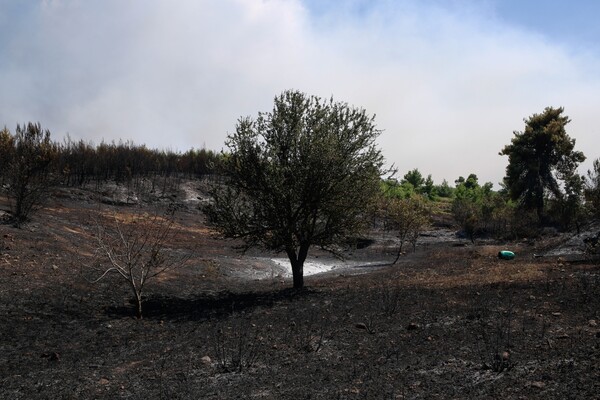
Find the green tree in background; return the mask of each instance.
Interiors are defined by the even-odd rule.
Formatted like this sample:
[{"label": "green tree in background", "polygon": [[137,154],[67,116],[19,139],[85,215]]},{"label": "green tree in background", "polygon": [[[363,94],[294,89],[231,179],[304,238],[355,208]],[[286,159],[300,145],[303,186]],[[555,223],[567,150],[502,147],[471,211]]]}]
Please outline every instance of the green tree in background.
[{"label": "green tree in background", "polygon": [[399,198],[404,199],[412,197],[417,194],[412,184],[408,182],[399,183],[395,178],[389,178],[391,179],[382,180],[381,185],[381,191],[388,197]]},{"label": "green tree in background", "polygon": [[213,202],[204,209],[210,222],[224,237],[242,239],[247,247],[258,247],[286,253],[291,263],[294,288],[303,288],[303,266],[311,246],[316,245],[330,251],[335,251],[335,245],[365,228],[368,221],[366,217],[380,190],[383,157],[374,143],[380,132],[375,126],[373,117],[368,116],[364,110],[351,107],[344,103],[328,101],[296,91],[286,91],[275,98],[272,112],[259,114],[257,119],[243,118],[238,121],[236,132],[228,137],[227,145],[231,155],[224,161],[223,170],[226,184],[215,187],[212,193]]},{"label": "green tree in background", "polygon": [[425,181],[420,171],[416,168],[406,173],[401,181],[401,184],[406,183],[410,183],[418,193]]},{"label": "green tree in background", "polygon": [[412,197],[417,194],[426,195],[431,200],[433,200],[437,194],[437,188],[430,173],[425,179],[419,170],[416,167],[415,169],[408,171],[399,182],[395,179],[391,179],[383,182],[383,190],[386,194],[388,196],[399,198],[407,198]]},{"label": "green tree in background", "polygon": [[527,210],[536,210],[540,222],[544,222],[546,200],[550,194],[557,199],[562,199],[565,195],[561,188],[560,183],[572,181],[579,163],[586,159],[582,152],[574,150],[575,144],[575,139],[570,138],[566,132],[565,127],[570,121],[568,117],[563,115],[563,107],[557,108],[548,107],[540,114],[534,114],[525,121],[525,130],[521,132],[515,131],[511,143],[503,148],[499,155],[507,155],[509,159],[504,182],[512,200],[517,201],[520,206]]},{"label": "green tree in background", "polygon": [[455,181],[457,185],[454,191],[454,199],[452,205],[452,212],[455,219],[467,237],[473,242],[477,233],[491,233],[499,229],[499,216],[505,207],[505,203],[499,194],[492,190],[493,185],[490,181],[482,185],[479,184],[477,175],[471,173],[466,180],[461,176]]},{"label": "green tree in background", "polygon": [[429,174],[425,180],[423,185],[421,189],[422,194],[426,195],[430,200],[432,200],[436,198],[437,194],[437,190],[435,185],[431,174]]},{"label": "green tree in background", "polygon": [[442,182],[440,185],[435,185],[434,190],[435,188],[435,194],[440,197],[449,198],[453,196],[454,192],[454,188],[450,187],[448,181],[444,178]]}]

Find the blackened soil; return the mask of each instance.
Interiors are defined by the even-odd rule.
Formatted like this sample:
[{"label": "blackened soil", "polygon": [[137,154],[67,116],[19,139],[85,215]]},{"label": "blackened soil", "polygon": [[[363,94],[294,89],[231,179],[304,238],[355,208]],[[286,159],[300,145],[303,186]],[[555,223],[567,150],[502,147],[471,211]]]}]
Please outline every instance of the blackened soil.
[{"label": "blackened soil", "polygon": [[[192,254],[186,264],[149,283],[143,320],[135,319],[129,291],[115,276],[92,285],[84,277],[94,251],[93,215],[103,212],[95,205],[65,198],[34,215],[33,221],[21,229],[0,225],[0,399],[282,399],[588,399],[600,397],[600,268],[595,261],[565,261],[558,258],[532,258],[542,243],[524,245],[503,243],[457,247],[447,244],[431,244],[405,256],[398,264],[358,275],[344,272],[306,277],[307,290],[292,291],[290,281],[277,278],[258,281],[240,278],[231,271],[244,266],[245,259],[227,243],[216,240],[204,226],[201,215],[191,208],[179,216],[177,247]],[[393,254],[371,245],[353,256],[367,260],[394,259]],[[496,253],[507,246],[518,253],[514,261],[497,260]],[[121,206],[117,212],[128,213],[131,208]]]}]

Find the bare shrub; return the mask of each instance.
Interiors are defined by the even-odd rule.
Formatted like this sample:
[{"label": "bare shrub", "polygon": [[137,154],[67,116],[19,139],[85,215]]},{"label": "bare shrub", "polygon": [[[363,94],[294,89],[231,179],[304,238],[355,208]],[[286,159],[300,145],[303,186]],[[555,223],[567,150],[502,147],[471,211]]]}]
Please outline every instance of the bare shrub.
[{"label": "bare shrub", "polygon": [[392,316],[400,311],[402,289],[398,282],[394,284],[386,282],[379,285],[376,291],[376,299],[379,310],[388,316]]},{"label": "bare shrub", "polygon": [[579,299],[582,304],[590,304],[597,298],[600,293],[600,276],[599,274],[586,271],[581,272],[577,273],[578,280],[576,282],[576,291],[579,295],[581,299]]},{"label": "bare shrub", "polygon": [[258,332],[250,321],[242,318],[230,325],[226,324],[218,324],[207,339],[212,345],[216,363],[224,372],[241,372],[254,366],[258,359],[260,352],[260,336]]},{"label": "bare shrub", "polygon": [[513,359],[512,354],[514,327],[516,321],[514,305],[510,296],[505,306],[493,307],[488,299],[483,294],[476,297],[479,303],[473,310],[471,316],[478,320],[478,337],[479,353],[482,363],[483,368],[498,372],[508,371],[514,367],[515,363]]},{"label": "bare shrub", "polygon": [[120,214],[115,213],[109,218],[103,222],[97,222],[97,258],[90,268],[98,277],[90,281],[97,283],[112,273],[117,274],[123,282],[127,283],[134,295],[136,306],[136,314],[138,318],[142,318],[142,307],[143,295],[147,282],[168,270],[182,264],[188,256],[179,254],[168,247],[174,236],[174,213],[170,211],[163,215],[146,213]]},{"label": "bare shrub", "polygon": [[328,315],[321,315],[321,313],[311,313],[307,319],[297,323],[294,320],[289,326],[289,339],[286,340],[291,342],[293,347],[300,351],[308,353],[312,352],[316,353],[320,351],[327,340],[334,336],[335,330],[331,325],[331,320]]},{"label": "bare shrub", "polygon": [[600,252],[600,232],[598,232],[595,236],[591,236],[584,239],[585,253],[587,255],[591,257],[592,257]]},{"label": "bare shrub", "polygon": [[383,198],[380,206],[385,224],[386,230],[395,232],[399,240],[399,245],[396,257],[393,264],[397,262],[401,256],[404,243],[409,242],[412,246],[414,252],[416,249],[416,244],[421,232],[427,228],[430,222],[430,216],[431,212],[430,208],[420,196],[417,196],[406,199],[394,198]]}]

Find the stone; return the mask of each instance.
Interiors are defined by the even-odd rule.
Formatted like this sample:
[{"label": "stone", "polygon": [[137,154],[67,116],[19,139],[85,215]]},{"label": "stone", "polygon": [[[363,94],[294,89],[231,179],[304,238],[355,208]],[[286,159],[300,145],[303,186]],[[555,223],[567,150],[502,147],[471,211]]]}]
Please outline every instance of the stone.
[{"label": "stone", "polygon": [[539,389],[543,389],[545,387],[545,383],[540,381],[535,381],[530,384],[531,387]]},{"label": "stone", "polygon": [[420,327],[420,325],[414,322],[412,322],[405,328],[410,331],[419,329]]},{"label": "stone", "polygon": [[42,353],[41,357],[43,358],[47,358],[50,361],[60,361],[60,354],[56,352],[45,352],[47,353]]},{"label": "stone", "polygon": [[204,356],[199,360],[201,361],[203,365],[210,365],[212,363],[212,359],[207,355],[205,356]]}]

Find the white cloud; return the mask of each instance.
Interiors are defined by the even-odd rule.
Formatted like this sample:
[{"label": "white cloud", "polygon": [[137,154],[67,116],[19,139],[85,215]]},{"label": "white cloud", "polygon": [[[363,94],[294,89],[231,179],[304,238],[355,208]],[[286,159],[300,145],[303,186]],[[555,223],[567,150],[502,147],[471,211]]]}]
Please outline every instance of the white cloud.
[{"label": "white cloud", "polygon": [[595,158],[600,139],[594,128],[600,99],[600,81],[596,75],[598,60],[594,53],[576,53],[548,41],[544,36],[502,24],[488,8],[467,7],[443,8],[435,2],[334,2],[348,6],[326,6],[317,16],[298,0],[117,1],[91,2],[64,0],[43,2],[31,9],[14,10],[7,27],[0,30],[0,101],[0,123],[12,128],[19,122],[38,120],[56,136],[69,132],[72,137],[95,141],[129,139],[151,146],[184,150],[194,147],[222,148],[226,133],[234,130],[236,118],[271,109],[273,97],[289,87],[360,106],[377,115],[378,126],[385,131],[379,141],[389,161],[395,163],[402,173],[416,167],[439,182],[474,172],[484,181],[500,181],[507,161],[496,154],[511,140],[513,130],[523,130],[523,118],[551,106],[564,106],[573,123],[567,129],[588,157]]}]

